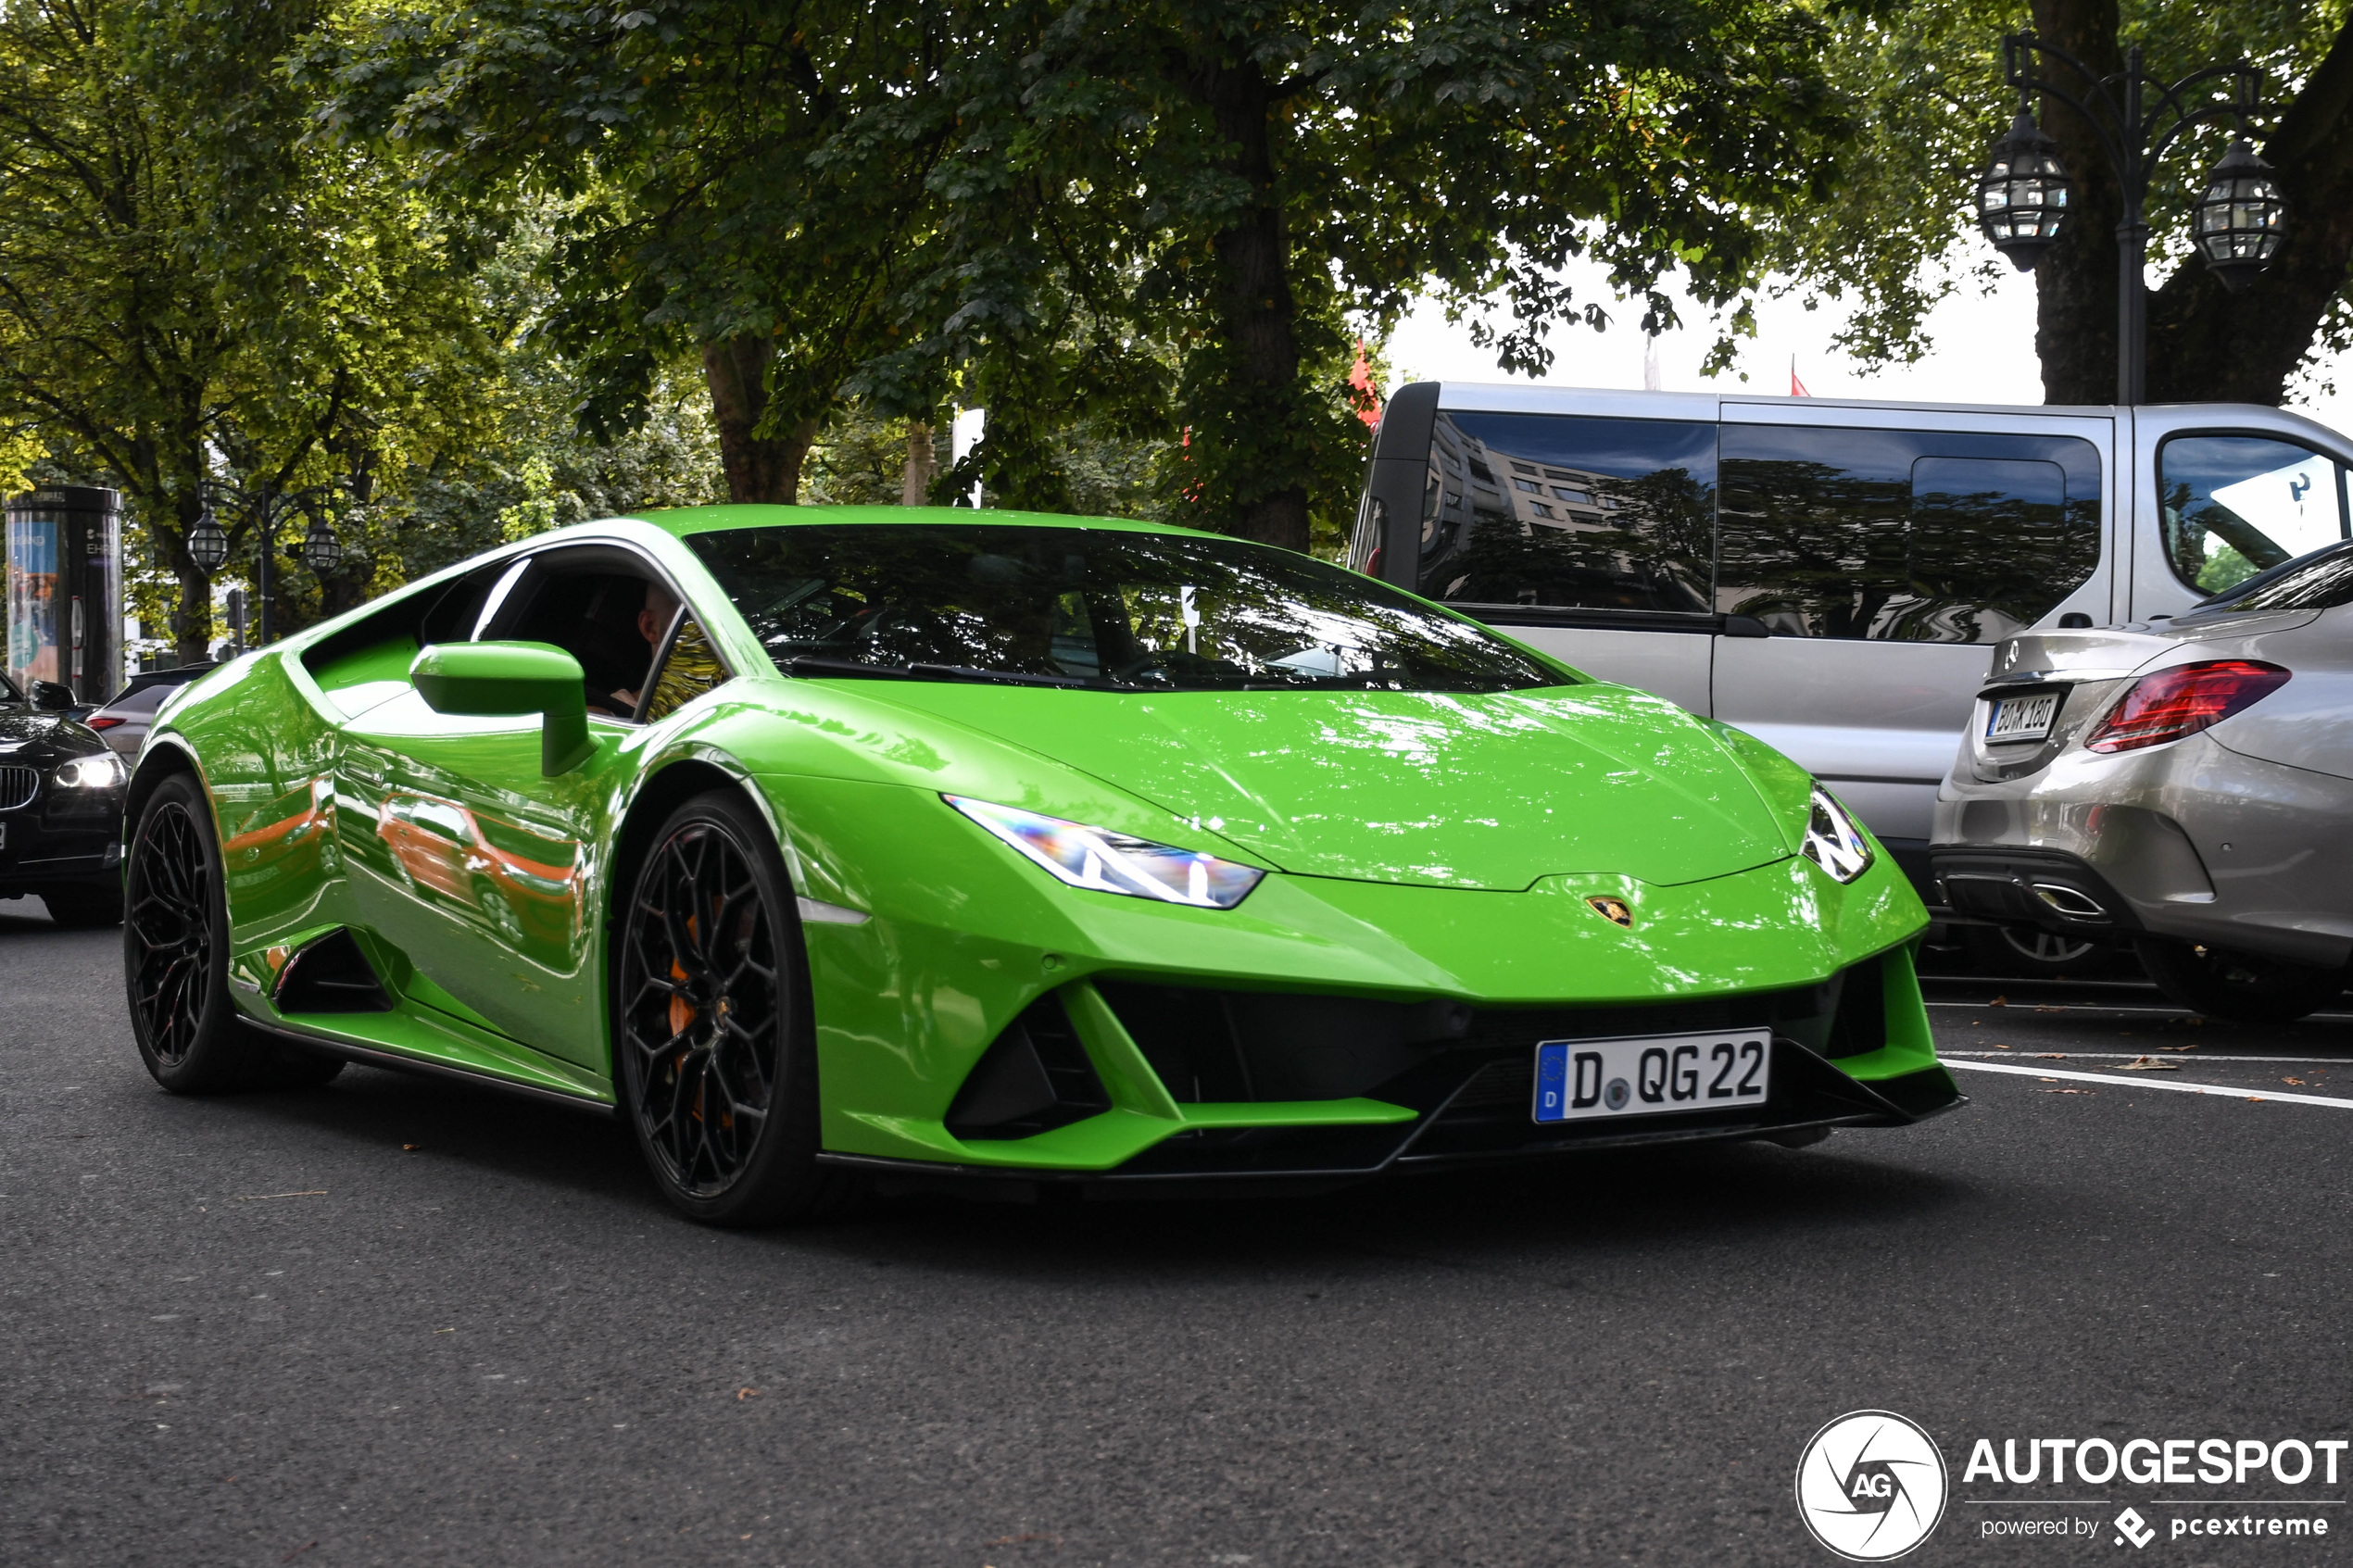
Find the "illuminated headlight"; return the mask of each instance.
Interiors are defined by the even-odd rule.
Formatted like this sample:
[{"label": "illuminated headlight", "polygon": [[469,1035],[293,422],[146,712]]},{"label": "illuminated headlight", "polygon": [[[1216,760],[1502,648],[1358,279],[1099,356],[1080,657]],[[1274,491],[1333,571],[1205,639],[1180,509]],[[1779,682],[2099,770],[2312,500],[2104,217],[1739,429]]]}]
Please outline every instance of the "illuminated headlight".
[{"label": "illuminated headlight", "polygon": [[1205,908],[1230,909],[1242,901],[1265,873],[1257,869],[1195,852],[1019,809],[953,796],[942,796],[950,805],[1070,886]]},{"label": "illuminated headlight", "polygon": [[52,774],[54,783],[60,788],[104,788],[120,785],[127,778],[127,770],[119,756],[110,749],[67,760],[58,765]]},{"label": "illuminated headlight", "polygon": [[1874,855],[1867,838],[1843,806],[1818,784],[1813,788],[1802,852],[1841,884],[1852,883],[1872,865]]}]

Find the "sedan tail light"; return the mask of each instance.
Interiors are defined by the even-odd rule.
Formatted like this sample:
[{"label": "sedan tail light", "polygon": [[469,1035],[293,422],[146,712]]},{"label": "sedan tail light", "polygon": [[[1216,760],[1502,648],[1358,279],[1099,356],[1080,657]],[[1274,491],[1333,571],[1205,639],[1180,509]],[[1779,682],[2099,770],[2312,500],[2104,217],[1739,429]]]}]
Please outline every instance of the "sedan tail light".
[{"label": "sedan tail light", "polygon": [[94,731],[101,731],[120,725],[126,721],[121,717],[102,715],[93,717],[85,721],[87,727]]},{"label": "sedan tail light", "polygon": [[2291,671],[2276,665],[2251,660],[2220,660],[2175,667],[2145,676],[2136,682],[2095,729],[2084,744],[2089,751],[2107,753],[2127,751],[2182,739],[2231,717],[2288,682]]}]

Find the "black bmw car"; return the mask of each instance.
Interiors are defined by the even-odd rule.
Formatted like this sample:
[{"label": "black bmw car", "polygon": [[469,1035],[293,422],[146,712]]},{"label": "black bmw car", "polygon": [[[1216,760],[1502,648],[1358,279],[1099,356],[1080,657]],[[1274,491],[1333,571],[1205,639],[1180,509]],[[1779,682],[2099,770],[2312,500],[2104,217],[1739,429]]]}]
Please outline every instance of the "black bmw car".
[{"label": "black bmw car", "polygon": [[72,706],[71,694],[63,686],[32,682],[31,695],[0,673],[0,897],[39,895],[58,924],[76,926],[114,924],[121,919],[120,826],[128,769],[98,734],[58,709]]}]

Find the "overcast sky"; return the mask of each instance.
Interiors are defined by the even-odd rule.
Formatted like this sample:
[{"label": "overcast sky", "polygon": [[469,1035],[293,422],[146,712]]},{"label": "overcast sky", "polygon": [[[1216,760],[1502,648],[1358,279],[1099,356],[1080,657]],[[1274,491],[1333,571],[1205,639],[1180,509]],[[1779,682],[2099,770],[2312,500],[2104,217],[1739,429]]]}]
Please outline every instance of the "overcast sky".
[{"label": "overcast sky", "polygon": [[[1666,390],[1788,394],[1792,356],[1799,377],[1812,395],[1922,401],[2036,404],[2043,400],[2033,343],[2034,290],[2032,277],[2006,270],[2001,285],[1989,296],[1967,283],[1931,317],[1933,351],[1919,364],[1871,374],[1832,348],[1831,339],[1843,320],[1833,306],[1809,313],[1795,299],[1762,301],[1756,338],[1745,345],[1735,372],[1705,379],[1698,365],[1715,337],[1704,310],[1684,306],[1688,325],[1659,339],[1660,386]],[[1610,330],[1556,329],[1552,340],[1558,358],[1544,382],[1558,385],[1637,389],[1643,385],[1644,346],[1638,303],[1615,304],[1597,268],[1577,291],[1578,302],[1601,299],[1616,320]],[[1390,342],[1396,380],[1506,381],[1491,356],[1470,345],[1467,325],[1450,325],[1438,307],[1424,303]],[[2289,404],[2338,430],[2353,433],[2353,362],[2335,364],[2336,395],[2330,397],[2292,390]]]}]

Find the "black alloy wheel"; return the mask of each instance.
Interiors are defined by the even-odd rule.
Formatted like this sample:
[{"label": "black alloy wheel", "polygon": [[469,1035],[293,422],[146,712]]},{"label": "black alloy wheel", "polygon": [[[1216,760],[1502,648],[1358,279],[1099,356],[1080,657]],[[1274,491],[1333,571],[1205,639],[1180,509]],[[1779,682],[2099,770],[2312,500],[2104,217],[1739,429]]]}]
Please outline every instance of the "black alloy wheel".
[{"label": "black alloy wheel", "polygon": [[638,870],[623,918],[616,974],[616,1086],[639,1146],[666,1198],[681,1211],[703,1223],[746,1228],[811,1217],[839,1205],[849,1179],[815,1164],[819,1143],[816,1068],[796,904],[771,828],[738,793],[721,789],[690,800],[661,825]]},{"label": "black alloy wheel", "polygon": [[179,773],[159,784],[145,805],[127,859],[123,922],[126,991],[135,1040],[151,1076],[170,1092],[194,1095],[261,1087],[316,1086],[334,1077],[344,1066],[341,1059],[283,1046],[244,1025],[227,992],[227,913],[218,850],[204,794],[192,776]]},{"label": "black alloy wheel", "polygon": [[2327,1006],[2345,991],[2348,975],[2343,968],[2320,968],[2238,951],[2164,939],[2145,939],[2135,944],[2136,954],[2152,983],[2177,1004],[2205,1015],[2247,1023],[2276,1023],[2295,1021]]}]

